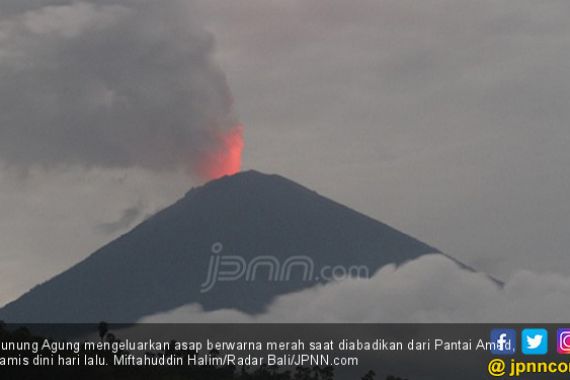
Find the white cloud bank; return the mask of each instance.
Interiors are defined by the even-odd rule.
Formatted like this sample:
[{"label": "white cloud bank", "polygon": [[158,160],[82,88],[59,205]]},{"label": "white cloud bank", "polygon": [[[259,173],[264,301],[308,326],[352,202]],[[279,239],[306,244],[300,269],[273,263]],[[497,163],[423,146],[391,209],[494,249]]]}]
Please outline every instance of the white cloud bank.
[{"label": "white cloud bank", "polygon": [[371,279],[352,279],[313,288],[277,298],[264,314],[253,316],[234,310],[220,310],[206,313],[198,304],[188,305],[168,312],[143,318],[142,322],[208,322],[212,323],[231,322],[393,322],[449,323],[508,322],[561,322],[566,320],[567,307],[570,303],[570,277],[553,274],[539,274],[526,271],[517,272],[501,287],[483,274],[470,272],[461,268],[455,263],[441,255],[428,255],[399,266],[389,265],[382,268]]}]

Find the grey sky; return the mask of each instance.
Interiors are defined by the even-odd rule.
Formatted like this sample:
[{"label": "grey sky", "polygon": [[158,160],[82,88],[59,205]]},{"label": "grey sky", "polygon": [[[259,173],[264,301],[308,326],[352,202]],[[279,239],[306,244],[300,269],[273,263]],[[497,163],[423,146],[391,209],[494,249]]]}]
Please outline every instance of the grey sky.
[{"label": "grey sky", "polygon": [[[208,30],[215,37],[214,58],[226,74],[239,117],[245,125],[244,167],[282,174],[336,200],[409,233],[475,267],[506,279],[518,269],[570,273],[569,245],[570,196],[570,77],[568,73],[570,58],[570,5],[565,1],[424,1],[330,0],[324,1],[198,0],[187,13],[177,12],[175,25]],[[110,168],[105,160],[113,157],[76,153],[68,163],[69,151],[50,151],[62,155],[58,168],[37,168],[43,150],[60,145],[47,146],[33,133],[27,135],[16,117],[7,124],[4,114],[0,157],[13,163],[0,172],[0,302],[7,300],[81,259],[115,235],[102,234],[98,226],[117,222],[128,208],[143,204],[139,218],[175,200],[196,183],[182,171],[165,172],[139,169],[163,167],[164,159],[148,163],[143,156],[134,164]],[[0,97],[9,103],[35,94],[35,81],[22,88],[5,71],[0,73]],[[0,67],[7,62],[2,46],[33,46],[34,41],[15,39],[9,33],[0,33]],[[40,53],[53,63],[66,56],[50,47],[55,45],[66,51],[66,40],[29,52],[34,59]],[[86,51],[87,56],[102,54],[112,60],[116,47],[112,28],[98,52]],[[30,2],[7,1],[5,18],[13,18]],[[160,2],[165,16],[180,8],[179,2]],[[181,41],[167,33],[163,45],[177,50]],[[83,70],[71,77],[56,67],[56,72],[75,82],[91,74]],[[146,51],[146,38],[137,39],[136,51]],[[120,124],[105,125],[105,132],[114,136]],[[68,113],[66,102],[53,111],[57,116]],[[188,111],[175,109],[173,123]],[[57,133],[64,133],[51,124],[41,127]],[[133,2],[105,1],[98,3],[127,5]],[[156,71],[141,64],[152,78]],[[25,170],[13,162],[28,162]],[[179,72],[164,74],[175,80]],[[135,82],[123,86],[138,88]],[[139,61],[130,61],[136,70]]]},{"label": "grey sky", "polygon": [[207,2],[209,25],[218,38],[218,55],[230,79],[242,120],[247,124],[245,166],[281,172],[340,201],[424,239],[476,267],[504,277],[516,268],[567,272],[570,268],[567,253],[570,216],[570,153],[567,148],[570,137],[570,80],[567,74],[570,50],[570,27],[566,21],[570,6],[567,2],[503,1],[387,1],[263,2]]}]

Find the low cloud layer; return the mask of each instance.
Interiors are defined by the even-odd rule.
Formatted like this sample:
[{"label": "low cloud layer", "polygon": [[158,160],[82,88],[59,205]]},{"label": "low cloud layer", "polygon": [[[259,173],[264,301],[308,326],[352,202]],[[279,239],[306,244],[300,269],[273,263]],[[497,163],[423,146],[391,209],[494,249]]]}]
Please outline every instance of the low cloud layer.
[{"label": "low cloud layer", "polygon": [[74,165],[115,168],[140,167],[156,170],[184,168],[196,174],[205,157],[224,148],[223,136],[237,125],[232,106],[232,100],[224,75],[212,59],[214,40],[197,22],[189,2],[176,0],[164,2],[148,1],[54,1],[7,3],[0,5],[0,122],[0,160],[15,167]]},{"label": "low cloud layer", "polygon": [[407,263],[398,268],[393,265],[384,266],[370,279],[351,279],[279,297],[264,314],[252,316],[233,310],[203,311],[200,306],[195,304],[176,309],[170,312],[145,318],[144,322],[339,322],[409,322],[414,323],[481,322],[545,322],[554,323],[564,321],[567,307],[570,301],[570,277],[551,274],[538,274],[527,271],[517,272],[501,287],[484,275],[464,270],[442,255],[428,255]]}]

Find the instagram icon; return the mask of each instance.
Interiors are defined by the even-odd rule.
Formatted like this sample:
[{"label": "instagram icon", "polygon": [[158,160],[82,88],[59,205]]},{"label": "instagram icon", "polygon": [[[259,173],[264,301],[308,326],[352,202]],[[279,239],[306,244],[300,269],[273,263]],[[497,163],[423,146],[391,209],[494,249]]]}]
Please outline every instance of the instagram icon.
[{"label": "instagram icon", "polygon": [[557,352],[560,354],[570,354],[570,328],[559,328],[557,331]]}]

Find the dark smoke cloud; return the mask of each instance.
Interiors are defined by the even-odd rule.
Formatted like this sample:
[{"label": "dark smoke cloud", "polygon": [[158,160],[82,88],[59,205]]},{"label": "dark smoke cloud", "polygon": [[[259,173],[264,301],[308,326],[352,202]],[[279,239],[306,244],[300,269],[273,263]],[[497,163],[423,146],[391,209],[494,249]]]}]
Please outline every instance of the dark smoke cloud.
[{"label": "dark smoke cloud", "polygon": [[212,36],[199,26],[188,3],[176,0],[162,1],[9,1],[0,3],[0,142],[0,160],[14,167],[77,165],[103,167],[141,167],[154,170],[192,168],[207,152],[219,149],[219,135],[237,125],[232,109],[232,101],[225,77],[212,58],[214,42]]},{"label": "dark smoke cloud", "polygon": [[107,234],[112,234],[125,229],[132,226],[143,214],[144,209],[144,205],[140,202],[135,205],[124,210],[123,211],[121,217],[117,220],[112,222],[106,223],[102,223],[96,226],[96,229],[102,233]]}]

